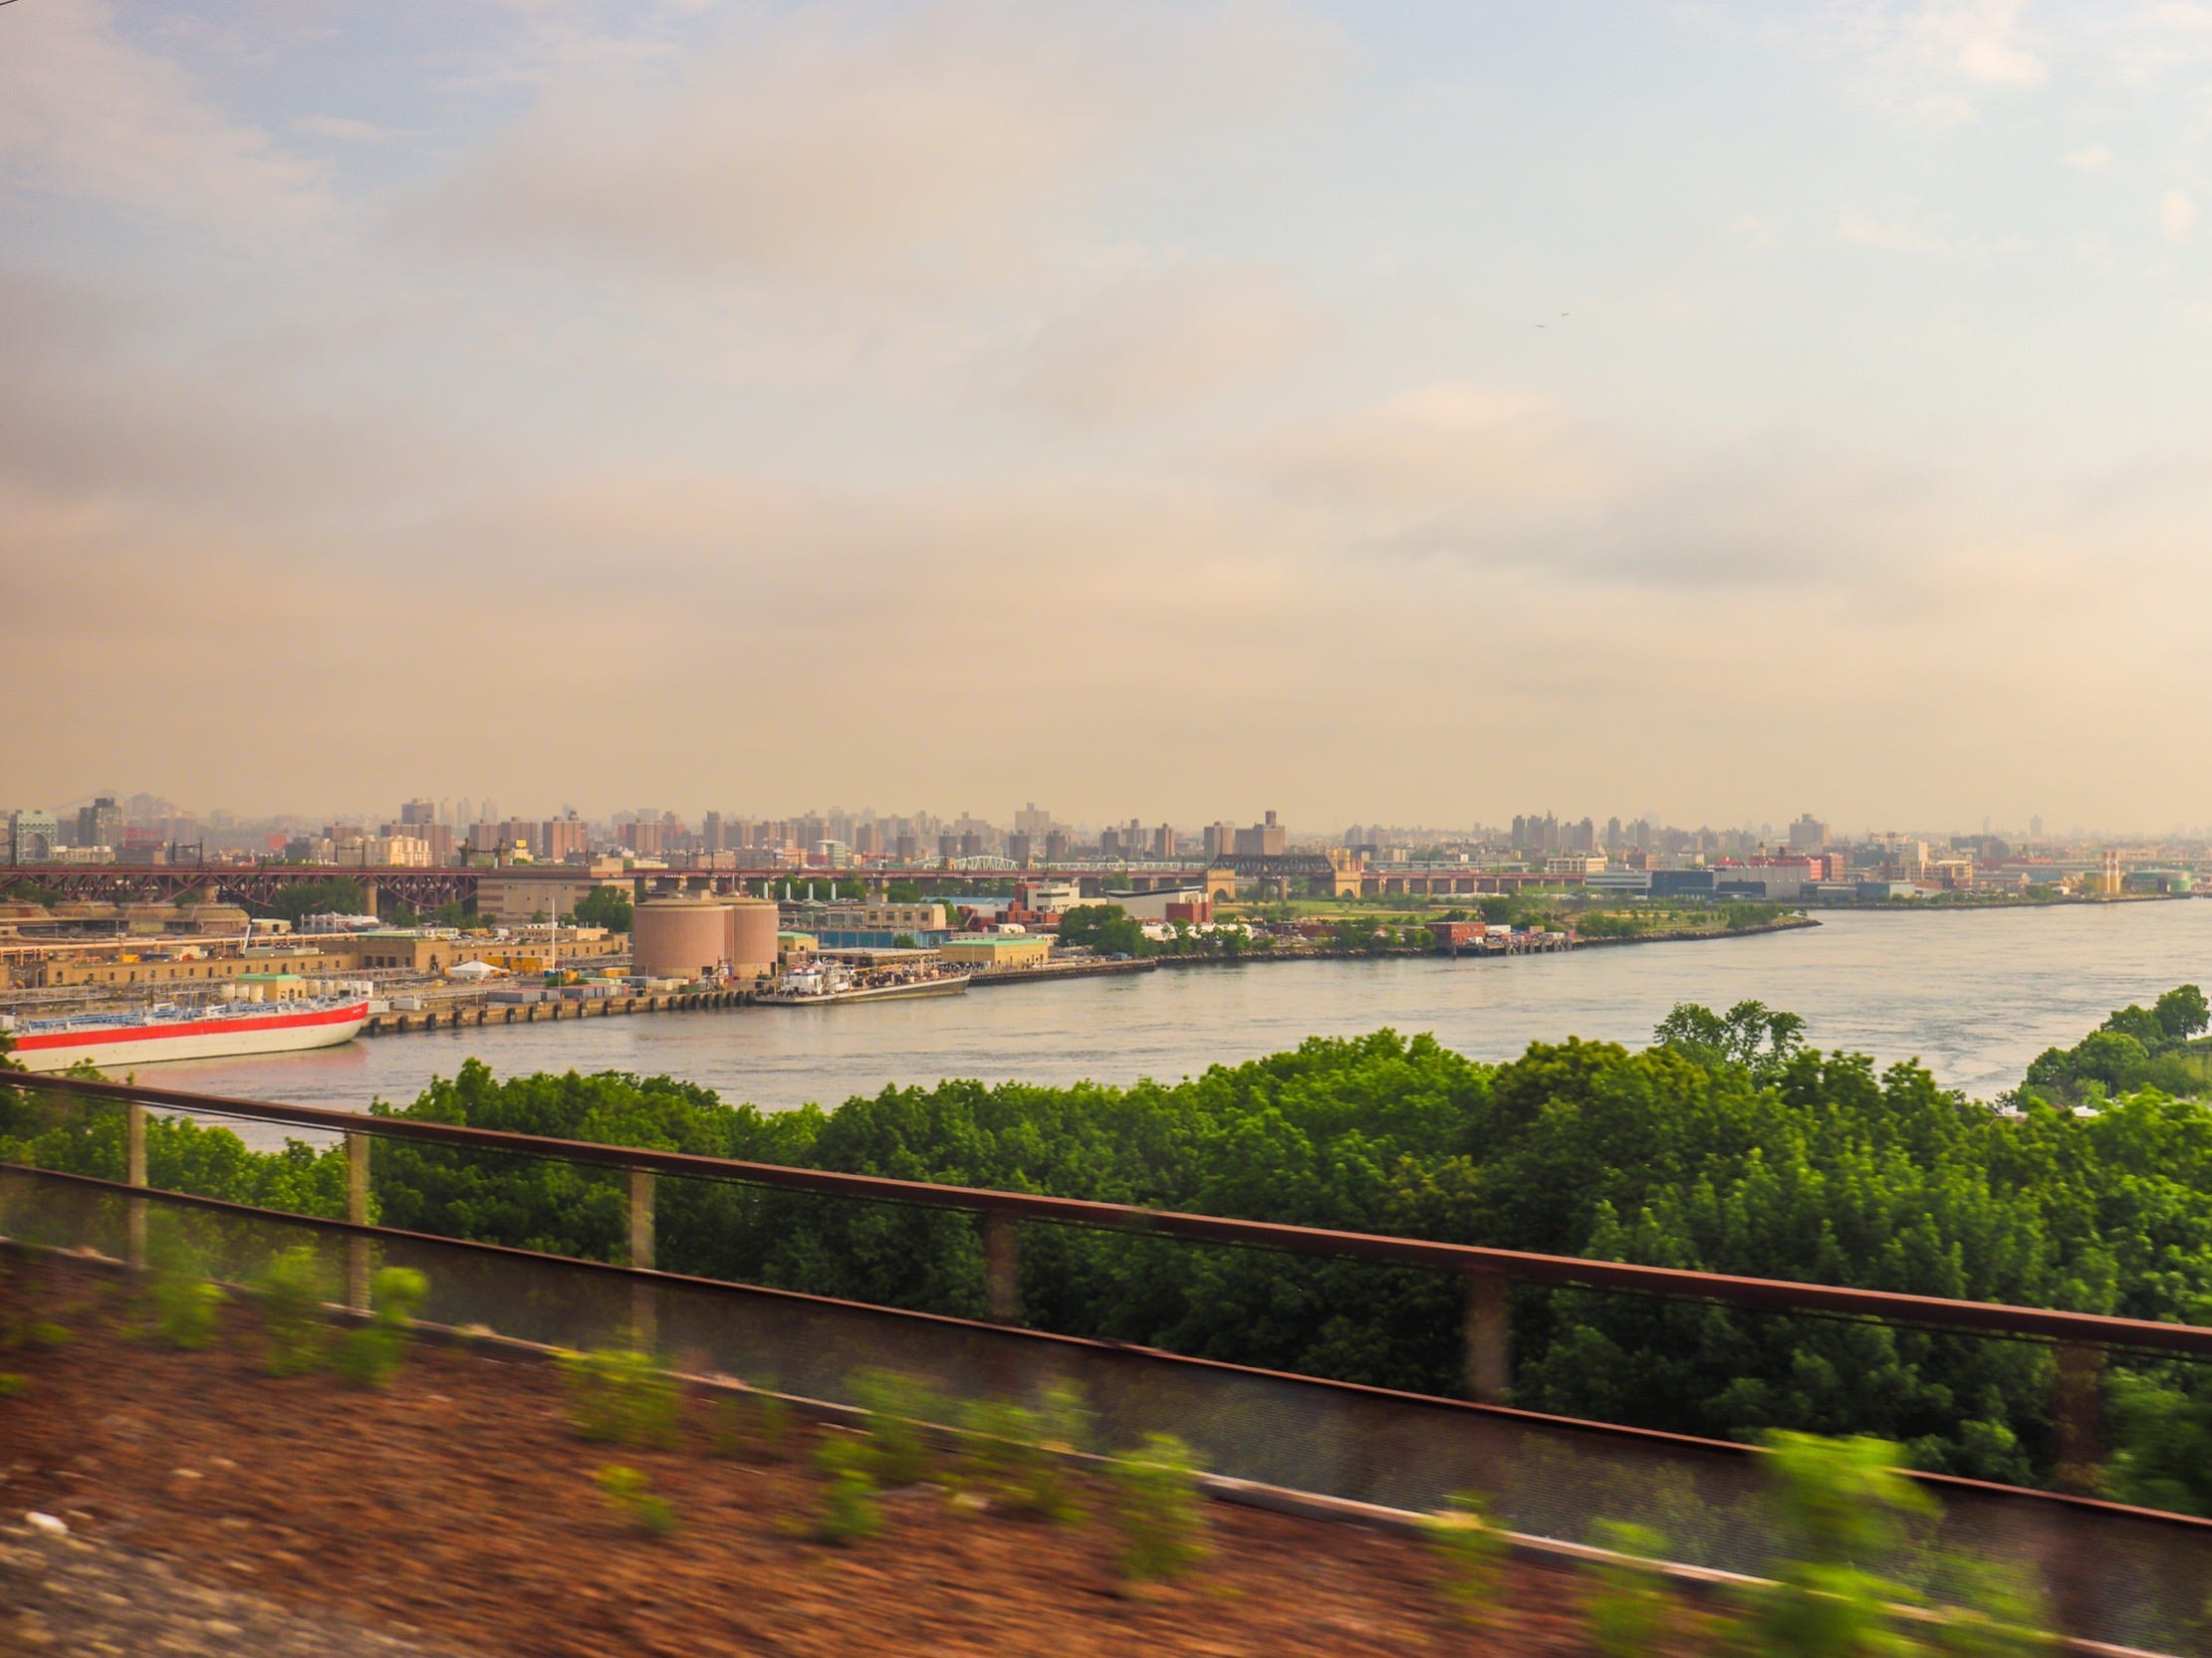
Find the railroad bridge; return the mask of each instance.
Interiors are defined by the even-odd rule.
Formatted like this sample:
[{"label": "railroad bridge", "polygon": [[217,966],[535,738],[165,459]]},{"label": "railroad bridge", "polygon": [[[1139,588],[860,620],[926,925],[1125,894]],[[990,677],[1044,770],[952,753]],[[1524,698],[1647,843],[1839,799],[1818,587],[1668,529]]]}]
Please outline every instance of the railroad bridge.
[{"label": "railroad bridge", "polygon": [[[792,889],[860,878],[872,885],[901,880],[925,881],[939,892],[991,888],[1016,877],[1074,879],[1098,888],[1221,887],[1226,872],[1237,890],[1281,897],[1309,891],[1376,895],[1450,896],[1507,893],[1560,878],[1455,868],[1340,867],[1323,853],[1229,856],[1193,863],[1072,864],[1034,870],[813,867],[674,867],[630,870],[602,877],[606,884],[626,885],[638,896],[697,894]],[[301,882],[341,878],[360,886],[371,911],[395,899],[422,913],[453,902],[473,907],[482,880],[541,882],[573,888],[590,872],[568,864],[449,867],[397,867],[270,862],[255,864],[44,864],[0,869],[0,896],[9,885],[26,884],[51,891],[67,902],[169,902],[188,895],[265,910],[283,888]]]}]

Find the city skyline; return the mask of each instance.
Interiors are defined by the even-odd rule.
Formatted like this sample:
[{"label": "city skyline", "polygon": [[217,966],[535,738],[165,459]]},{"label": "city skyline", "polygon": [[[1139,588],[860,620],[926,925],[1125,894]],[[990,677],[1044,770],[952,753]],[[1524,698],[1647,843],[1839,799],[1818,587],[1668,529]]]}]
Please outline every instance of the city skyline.
[{"label": "city skyline", "polygon": [[[1063,815],[1029,801],[1017,809],[941,813],[928,806],[883,809],[835,803],[782,812],[730,806],[678,808],[642,805],[580,811],[572,802],[541,811],[468,795],[412,796],[392,809],[295,810],[265,815],[239,814],[218,806],[196,809],[150,793],[108,790],[77,800],[29,808],[0,801],[0,826],[13,815],[44,812],[59,826],[60,844],[101,845],[106,836],[85,837],[88,820],[129,827],[140,844],[151,827],[186,842],[210,832],[220,837],[278,827],[370,836],[407,835],[414,826],[440,826],[466,844],[468,829],[507,824],[537,828],[561,823],[617,836],[630,824],[662,825],[679,835],[784,829],[793,845],[824,838],[847,840],[858,824],[927,835],[977,830],[996,837],[1029,835],[1041,851],[1049,831],[1096,843],[1101,831],[1129,831],[1116,845],[1137,854],[1141,842],[1165,829],[1188,852],[1209,836],[1265,827],[1272,834],[1282,815],[1269,808],[1250,826],[1231,812],[1193,821],[1140,813],[1095,821]],[[1936,840],[1982,839],[2037,844],[2072,842],[2212,842],[2212,825],[2122,829],[2051,823],[2038,813],[2015,825],[1985,815],[1977,825],[1855,823],[1805,812],[1787,823],[1771,816],[1738,822],[1705,818],[1677,823],[1658,813],[1562,814],[1548,809],[1543,815],[1476,816],[1457,824],[1422,824],[1371,815],[1346,824],[1316,825],[1282,821],[1282,834],[1304,845],[1376,843],[1404,847],[1484,839],[1520,845],[1524,822],[1532,832],[1545,825],[1555,851],[1656,846],[1660,837],[1707,837],[1715,849],[1794,848],[1916,836]],[[766,843],[732,837],[731,846]]]},{"label": "city skyline", "polygon": [[115,778],[264,813],[304,801],[393,799],[444,774],[511,801],[578,777],[612,800],[1044,798],[1098,822],[1134,797],[1183,822],[1263,798],[1299,824],[1454,819],[1602,795],[1678,821],[1754,822],[1787,801],[1843,800],[1866,823],[2161,825],[2212,819],[2212,788],[2174,763],[2166,687],[2192,683],[2212,628],[2199,549],[2212,452],[2212,235],[2205,7],[1935,0],[1757,11],[1647,1],[1605,10],[1256,3],[1080,9],[932,0],[908,7],[593,0],[339,13],[210,0],[151,10],[44,0],[0,9],[0,646],[11,664],[10,800],[78,799]]}]

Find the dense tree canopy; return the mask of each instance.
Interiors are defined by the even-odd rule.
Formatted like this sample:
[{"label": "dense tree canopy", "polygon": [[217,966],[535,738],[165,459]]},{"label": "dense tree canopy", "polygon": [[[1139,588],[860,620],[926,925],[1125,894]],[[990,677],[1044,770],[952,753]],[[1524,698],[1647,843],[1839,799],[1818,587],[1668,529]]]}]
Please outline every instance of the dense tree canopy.
[{"label": "dense tree canopy", "polygon": [[1139,922],[1128,916],[1123,907],[1117,904],[1105,903],[1073,906],[1062,915],[1058,937],[1063,946],[1090,947],[1102,954],[1142,956],[1155,953],[1155,946],[1145,935]]},{"label": "dense tree canopy", "polygon": [[[668,1077],[564,1074],[497,1079],[477,1062],[393,1111],[533,1133],[1574,1255],[2166,1319],[2212,1320],[2212,1109],[2147,1087],[2080,1109],[2026,1083],[2002,1110],[1942,1088],[1924,1068],[1808,1049],[1797,1018],[1748,1001],[1723,1013],[1678,1007],[1643,1051],[1568,1039],[1493,1067],[1394,1032],[1326,1041],[1169,1084],[1050,1087],[954,1080],[852,1099],[835,1111],[764,1112]],[[1516,1291],[1514,1400],[1535,1408],[1733,1438],[1781,1427],[1894,1437],[1921,1466],[2010,1481],[2038,1478],[2051,1462],[2051,1355],[2032,1345],[1602,1295]],[[1023,1313],[1035,1325],[1164,1346],[1204,1356],[1429,1391],[1460,1387],[1459,1288],[1438,1275],[1032,1226],[1023,1232]],[[981,1243],[969,1216],[667,1180],[658,1199],[660,1264],[671,1269],[964,1314],[983,1310]],[[387,1224],[569,1254],[615,1258],[625,1235],[620,1177],[550,1162],[484,1159],[388,1140],[376,1152],[375,1199]],[[2187,1365],[2138,1365],[2118,1380],[2117,1494],[2212,1512],[2212,1385]],[[335,1153],[248,1154],[222,1131],[172,1124],[157,1144],[155,1182],[331,1214],[344,1191]],[[2203,1023],[2203,999],[2185,986],[2148,1011],[2124,1010],[2073,1052],[2069,1076],[2174,1054]],[[0,1158],[121,1170],[121,1133],[41,1122],[22,1105],[0,1123]]]},{"label": "dense tree canopy", "polygon": [[308,914],[359,914],[364,912],[366,900],[361,885],[356,881],[339,877],[291,882],[277,889],[265,907],[269,914],[295,923]]},{"label": "dense tree canopy", "polygon": [[2031,1065],[2015,1100],[2034,1098],[2066,1104],[2094,1104],[2119,1093],[2147,1086],[2177,1096],[2198,1096],[2212,1086],[2212,1057],[2190,1045],[2212,1025],[2212,1010],[2200,988],[2191,983],[2164,993],[2148,1011],[2133,1004],[2110,1015],[2101,1026],[2070,1050],[2049,1049]]},{"label": "dense tree canopy", "polygon": [[627,934],[631,929],[634,907],[630,894],[616,886],[604,885],[595,888],[576,904],[573,920],[576,925],[605,927],[609,932]]}]

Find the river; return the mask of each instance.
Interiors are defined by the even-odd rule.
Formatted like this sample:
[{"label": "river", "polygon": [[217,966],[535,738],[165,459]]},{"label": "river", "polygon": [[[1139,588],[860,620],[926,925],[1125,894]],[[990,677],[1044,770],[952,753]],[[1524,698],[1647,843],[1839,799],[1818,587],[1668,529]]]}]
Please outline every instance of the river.
[{"label": "river", "polygon": [[173,1064],[149,1069],[144,1080],[212,1093],[359,1108],[374,1097],[403,1101],[474,1055],[500,1072],[615,1069],[680,1076],[773,1109],[951,1076],[1037,1081],[1170,1079],[1288,1048],[1310,1035],[1353,1035],[1389,1025],[1489,1061],[1515,1057],[1530,1041],[1575,1035],[1640,1045],[1676,1001],[1724,1008],[1748,997],[1803,1015],[1815,1046],[1924,1062],[1943,1083],[1986,1097],[2012,1084],[2036,1053],[2077,1041],[2114,1007],[2149,1000],[2178,982],[2212,982],[2212,901],[1995,910],[1826,912],[1823,927],[1729,940],[1613,947],[1500,960],[1394,959],[1207,967],[973,991],[961,997],[818,1009],[765,1008],[390,1036],[307,1054]]}]

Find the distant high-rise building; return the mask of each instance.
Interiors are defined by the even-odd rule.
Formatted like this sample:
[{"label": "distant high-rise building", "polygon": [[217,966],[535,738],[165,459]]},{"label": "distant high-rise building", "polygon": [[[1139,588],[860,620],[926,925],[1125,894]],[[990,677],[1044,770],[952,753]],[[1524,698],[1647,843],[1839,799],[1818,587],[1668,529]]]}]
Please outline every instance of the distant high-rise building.
[{"label": "distant high-rise building", "polygon": [[1045,835],[1045,857],[1048,864],[1062,863],[1068,860],[1071,850],[1071,839],[1067,832],[1054,829]]},{"label": "distant high-rise building", "polygon": [[539,828],[539,855],[550,861],[565,861],[573,858],[581,860],[590,853],[589,828],[572,813],[560,819],[544,821]]},{"label": "distant high-rise building", "polygon": [[1203,849],[1207,859],[1212,860],[1234,854],[1236,848],[1237,827],[1225,821],[1220,821],[1206,827],[1203,832]]},{"label": "distant high-rise building", "polygon": [[8,820],[8,853],[10,863],[18,865],[41,864],[53,861],[60,838],[58,824],[51,814],[37,811],[17,811],[10,814]]},{"label": "distant high-rise building", "polygon": [[725,833],[724,820],[719,812],[709,811],[703,817],[701,834],[701,850],[711,854],[728,849]]},{"label": "distant high-rise building", "polygon": [[1161,860],[1173,859],[1177,854],[1177,837],[1175,829],[1170,825],[1162,824],[1153,830],[1151,838],[1151,856]]},{"label": "distant high-rise building", "polygon": [[2044,837],[2044,821],[2039,814],[2030,819],[2030,833],[2032,838],[2040,840]]},{"label": "distant high-rise building", "polygon": [[79,809],[77,817],[77,844],[82,847],[113,846],[121,844],[123,817],[114,797],[99,797],[90,805]]},{"label": "distant high-rise building", "polygon": [[1232,845],[1235,856],[1281,856],[1287,852],[1287,829],[1279,825],[1276,812],[1268,811],[1263,823],[1235,830]]},{"label": "distant high-rise building", "polygon": [[1121,829],[1110,827],[1102,830],[1100,841],[1102,857],[1110,860],[1124,858],[1127,854],[1123,833]]},{"label": "distant high-rise building", "polygon": [[1031,836],[1033,840],[1041,839],[1051,832],[1053,826],[1052,813],[1037,808],[1033,802],[1015,813],[1013,826],[1016,832]]},{"label": "distant high-rise building", "polygon": [[438,823],[438,804],[426,798],[417,798],[403,803],[401,807],[398,821],[401,826],[410,828]]},{"label": "distant high-rise building", "polygon": [[1826,850],[1830,842],[1830,826],[1808,813],[1792,824],[1789,830],[1789,849],[1798,852],[1818,852]]},{"label": "distant high-rise building", "polygon": [[1018,865],[1027,867],[1033,859],[1034,843],[1031,834],[1018,829],[1007,835],[1007,856]]}]

